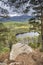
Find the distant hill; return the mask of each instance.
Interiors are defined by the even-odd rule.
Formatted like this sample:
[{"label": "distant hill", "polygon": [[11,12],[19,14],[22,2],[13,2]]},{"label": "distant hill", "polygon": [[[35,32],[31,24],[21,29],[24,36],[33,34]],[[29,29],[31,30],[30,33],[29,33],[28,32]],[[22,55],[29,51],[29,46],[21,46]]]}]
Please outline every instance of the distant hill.
[{"label": "distant hill", "polygon": [[32,16],[24,15],[20,16],[16,16],[4,18],[0,18],[0,21],[2,22],[6,21],[4,22],[11,21],[25,21],[29,20]]}]

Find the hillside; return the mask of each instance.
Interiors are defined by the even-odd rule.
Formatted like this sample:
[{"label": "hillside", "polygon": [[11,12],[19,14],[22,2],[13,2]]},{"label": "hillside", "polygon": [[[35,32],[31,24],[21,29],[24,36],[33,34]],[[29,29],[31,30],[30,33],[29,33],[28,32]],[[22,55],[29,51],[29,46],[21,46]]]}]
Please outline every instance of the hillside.
[{"label": "hillside", "polygon": [[32,16],[24,15],[20,16],[16,16],[12,17],[0,18],[0,22],[2,22],[13,21],[24,22],[29,20]]}]

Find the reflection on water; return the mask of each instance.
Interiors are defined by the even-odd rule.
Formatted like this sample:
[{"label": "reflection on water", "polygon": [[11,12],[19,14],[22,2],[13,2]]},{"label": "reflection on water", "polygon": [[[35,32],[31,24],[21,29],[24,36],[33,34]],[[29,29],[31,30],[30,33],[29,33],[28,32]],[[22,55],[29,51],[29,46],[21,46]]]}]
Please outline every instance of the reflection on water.
[{"label": "reflection on water", "polygon": [[39,33],[37,32],[29,32],[27,33],[19,34],[15,37],[20,38],[31,37],[39,36]]},{"label": "reflection on water", "polygon": [[19,41],[18,42],[27,44],[30,43],[38,43],[38,39],[39,33],[37,32],[27,32],[29,33],[25,33],[16,35],[16,37]]}]

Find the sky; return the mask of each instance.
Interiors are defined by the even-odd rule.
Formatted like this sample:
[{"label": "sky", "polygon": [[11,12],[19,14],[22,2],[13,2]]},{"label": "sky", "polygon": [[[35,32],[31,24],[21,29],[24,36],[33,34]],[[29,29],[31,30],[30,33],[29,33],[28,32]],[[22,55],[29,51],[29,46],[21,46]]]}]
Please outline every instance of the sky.
[{"label": "sky", "polygon": [[[25,15],[32,16],[32,12],[34,11],[31,7],[30,10],[28,13],[24,14],[23,11],[24,9],[25,11],[26,7],[30,5],[29,2],[29,1],[23,5],[23,3],[18,9],[14,7],[16,6],[14,5],[18,5],[15,3],[10,7],[11,6],[7,3],[5,4],[3,3],[8,1],[6,0],[2,0],[5,2],[0,1],[0,7],[7,10],[9,12],[9,16],[13,17],[14,16],[18,16]],[[0,14],[3,14],[1,12],[1,8],[0,10]]]}]

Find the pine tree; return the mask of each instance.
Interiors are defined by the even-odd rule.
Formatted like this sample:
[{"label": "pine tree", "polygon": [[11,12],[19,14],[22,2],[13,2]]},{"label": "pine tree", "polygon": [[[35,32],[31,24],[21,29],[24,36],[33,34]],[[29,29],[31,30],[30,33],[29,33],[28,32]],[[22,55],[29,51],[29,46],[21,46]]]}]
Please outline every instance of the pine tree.
[{"label": "pine tree", "polygon": [[32,13],[33,15],[39,19],[40,17],[41,23],[41,30],[42,42],[42,51],[43,49],[43,0],[32,0],[30,1],[31,7],[34,8],[32,9],[36,11]]}]

